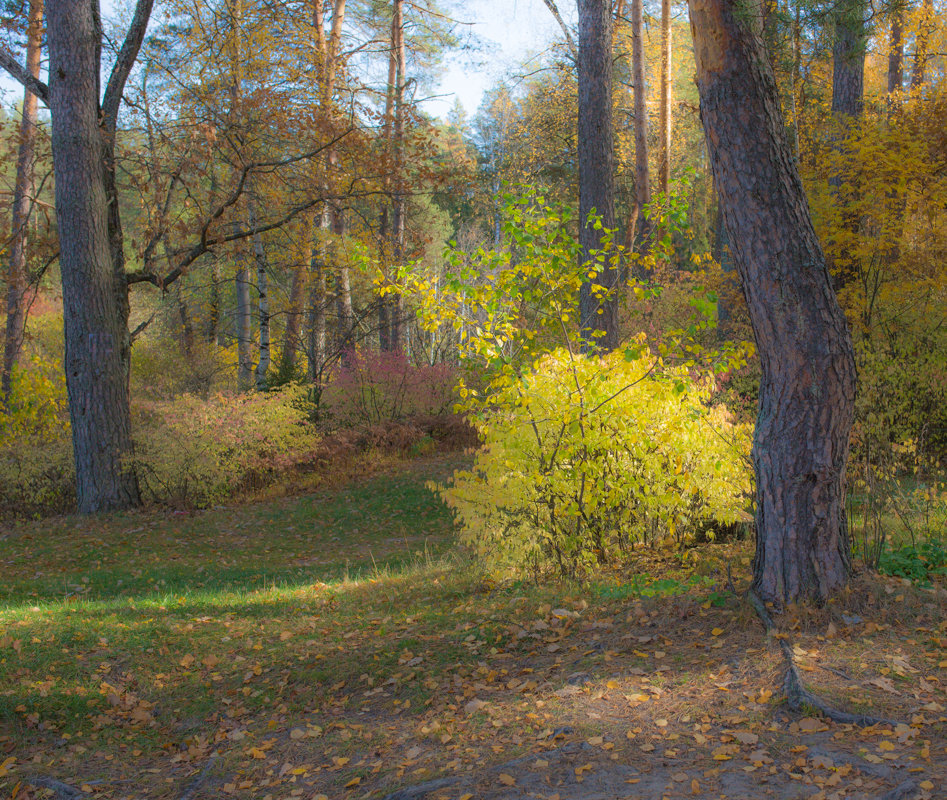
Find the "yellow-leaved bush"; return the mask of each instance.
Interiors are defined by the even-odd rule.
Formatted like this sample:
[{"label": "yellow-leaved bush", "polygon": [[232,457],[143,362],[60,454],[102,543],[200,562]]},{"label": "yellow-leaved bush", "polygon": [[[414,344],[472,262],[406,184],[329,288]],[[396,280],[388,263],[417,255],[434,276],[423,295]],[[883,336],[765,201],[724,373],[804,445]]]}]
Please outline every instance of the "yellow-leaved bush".
[{"label": "yellow-leaved bush", "polygon": [[11,395],[6,408],[0,407],[0,516],[28,515],[41,511],[65,511],[74,503],[74,473],[72,444],[68,418],[65,379],[60,360],[38,354],[27,359],[13,370]]},{"label": "yellow-leaved bush", "polygon": [[311,459],[319,439],[305,414],[305,387],[291,386],[276,391],[229,396],[217,395],[205,399],[192,395],[184,395],[173,400],[138,403],[134,409],[135,453],[133,459],[145,500],[165,504],[204,507],[244,489],[259,488]]},{"label": "yellow-leaved bush", "polygon": [[623,556],[638,543],[679,542],[698,535],[713,535],[714,526],[748,521],[752,494],[751,433],[749,426],[733,424],[725,407],[710,405],[710,383],[693,380],[685,369],[661,367],[641,341],[641,347],[586,357],[560,348],[538,359],[531,371],[510,379],[474,416],[485,443],[470,470],[456,473],[452,484],[439,490],[462,524],[462,538],[498,572],[537,573],[550,570],[572,577],[582,577],[591,567]]}]

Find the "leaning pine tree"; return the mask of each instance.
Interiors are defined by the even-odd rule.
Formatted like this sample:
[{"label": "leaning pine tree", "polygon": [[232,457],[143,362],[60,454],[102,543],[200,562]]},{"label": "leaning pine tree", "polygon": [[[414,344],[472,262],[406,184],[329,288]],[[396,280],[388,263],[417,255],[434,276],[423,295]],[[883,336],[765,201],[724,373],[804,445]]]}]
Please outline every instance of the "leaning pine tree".
[{"label": "leaning pine tree", "polygon": [[773,72],[761,36],[760,14],[739,0],[689,0],[701,110],[713,173],[733,255],[741,277],[762,365],[759,408],[753,451],[757,483],[757,545],[752,588],[758,597],[779,607],[792,602],[823,602],[846,585],[850,572],[850,547],[844,511],[844,480],[854,408],[856,372],[852,345],[845,318],[837,301],[785,131]]}]

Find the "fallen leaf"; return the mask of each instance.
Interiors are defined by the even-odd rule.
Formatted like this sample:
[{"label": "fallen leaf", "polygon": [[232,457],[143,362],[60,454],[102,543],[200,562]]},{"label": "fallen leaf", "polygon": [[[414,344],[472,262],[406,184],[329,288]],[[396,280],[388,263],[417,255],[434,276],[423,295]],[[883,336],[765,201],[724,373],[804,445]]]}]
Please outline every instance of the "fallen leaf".
[{"label": "fallen leaf", "polygon": [[516,785],[516,779],[512,776],[506,773],[501,773],[498,778],[500,783],[507,786],[512,786]]}]

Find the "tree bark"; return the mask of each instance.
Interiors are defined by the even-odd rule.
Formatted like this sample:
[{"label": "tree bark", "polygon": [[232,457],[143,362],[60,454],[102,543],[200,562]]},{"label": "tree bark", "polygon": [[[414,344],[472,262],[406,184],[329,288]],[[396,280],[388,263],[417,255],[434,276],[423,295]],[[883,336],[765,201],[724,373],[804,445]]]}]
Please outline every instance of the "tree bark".
[{"label": "tree bark", "polygon": [[660,139],[660,158],[659,183],[661,192],[667,197],[669,191],[670,171],[670,159],[672,135],[672,83],[671,79],[672,57],[671,0],[662,0],[661,37],[661,75],[659,117]]},{"label": "tree bark", "polygon": [[302,251],[299,263],[294,266],[292,277],[287,318],[279,360],[278,374],[281,381],[291,380],[295,377],[298,354],[300,350],[303,315],[303,305],[305,301],[307,278],[307,271],[312,259],[312,245],[313,225],[312,216],[307,213],[304,225]]},{"label": "tree bark", "polygon": [[856,117],[860,115],[863,107],[864,77],[867,31],[865,19],[865,0],[840,0],[835,9],[835,33],[833,51],[833,75],[832,114]]},{"label": "tree bark", "polygon": [[[132,451],[128,379],[130,354],[128,289],[124,271],[111,153],[114,117],[109,103],[99,106],[99,87],[101,35],[96,4],[83,0],[58,0],[47,9],[50,74],[49,97],[63,294],[65,339],[65,368],[76,468],[78,510],[85,513],[125,508],[139,504],[138,480],[127,461]],[[110,83],[118,78],[116,91],[105,93],[116,114],[124,78],[113,71]],[[119,56],[133,59],[138,49],[128,38]]]},{"label": "tree bark", "polygon": [[612,19],[608,0],[579,0],[578,95],[579,211],[580,219],[579,238],[582,249],[581,260],[595,276],[583,283],[580,295],[580,327],[585,345],[592,349],[611,350],[618,346],[618,268],[613,264],[594,264],[593,252],[601,248],[603,231],[590,223],[589,216],[594,213],[599,217],[605,229],[615,228],[613,160],[612,88]]},{"label": "tree bark", "polygon": [[778,605],[807,601],[824,602],[846,585],[850,571],[850,549],[845,518],[844,478],[854,409],[855,361],[845,318],[834,294],[825,259],[814,230],[806,198],[785,133],[775,79],[761,39],[760,17],[750,15],[740,0],[689,0],[702,117],[713,175],[723,209],[731,250],[742,280],[762,366],[759,410],[752,454],[757,478],[757,537],[753,589],[764,600]]},{"label": "tree bark", "polygon": [[[634,222],[630,225],[628,246],[640,255],[644,253],[651,226],[650,221],[643,214],[650,202],[650,173],[649,160],[647,94],[643,38],[643,0],[631,0],[632,51],[632,68],[634,97],[635,179],[635,204],[633,212]],[[640,267],[636,267],[634,273],[636,278],[641,279],[645,277],[644,272]]]},{"label": "tree bark", "polygon": [[903,30],[903,11],[900,7],[891,11],[891,20],[887,80],[887,92],[893,96],[903,89],[904,73],[903,69],[904,53]]},{"label": "tree bark", "polygon": [[253,383],[252,336],[252,320],[249,273],[246,253],[241,251],[238,255],[239,265],[235,278],[236,306],[236,334],[238,349],[238,387],[240,391],[246,391],[250,389]]},{"label": "tree bark", "polygon": [[[7,317],[3,361],[0,367],[0,404],[8,405],[12,390],[12,374],[19,357],[25,329],[28,281],[26,252],[34,186],[33,178],[37,116],[37,97],[28,88],[24,93],[13,200],[11,227],[11,251],[7,282]],[[26,70],[35,78],[39,79],[43,28],[43,0],[31,0],[29,8],[27,39]]]},{"label": "tree bark", "polygon": [[308,303],[307,328],[307,346],[308,376],[317,391],[321,391],[323,374],[326,364],[326,317],[327,289],[325,259],[325,237],[328,225],[328,209],[322,211],[320,227],[313,226],[313,231],[321,231],[313,246],[310,265],[310,290]]},{"label": "tree bark", "polygon": [[[394,15],[392,31],[395,60],[394,109],[394,119],[392,133],[395,191],[393,196],[392,211],[391,250],[395,265],[403,265],[405,258],[406,232],[405,160],[405,105],[406,55],[404,33],[403,0],[394,0]],[[399,295],[388,304],[388,313],[389,332],[388,343],[390,351],[399,352],[403,349],[402,336],[401,299]]]},{"label": "tree bark", "polygon": [[921,15],[915,42],[915,50],[910,88],[914,90],[919,89],[924,83],[929,56],[930,40],[933,30],[934,18],[933,0],[922,0]]},{"label": "tree bark", "polygon": [[252,239],[257,277],[259,338],[259,356],[255,372],[255,384],[258,391],[266,391],[268,384],[268,376],[271,360],[270,321],[270,314],[268,288],[268,264],[262,236],[257,229],[257,217],[255,209],[255,200],[252,196],[248,202],[248,206],[251,226],[253,230]]}]

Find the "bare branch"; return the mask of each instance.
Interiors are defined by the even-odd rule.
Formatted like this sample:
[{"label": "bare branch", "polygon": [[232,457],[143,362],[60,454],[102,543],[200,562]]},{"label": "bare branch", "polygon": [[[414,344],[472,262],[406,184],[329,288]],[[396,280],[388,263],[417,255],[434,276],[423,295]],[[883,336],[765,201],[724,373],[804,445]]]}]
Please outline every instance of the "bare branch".
[{"label": "bare branch", "polygon": [[570,29],[566,24],[561,15],[554,0],[543,0],[545,4],[552,14],[563,31],[567,42],[568,47],[573,57],[577,58],[577,48]]},{"label": "bare branch", "polygon": [[48,106],[48,86],[30,73],[6,48],[0,46],[0,67]]},{"label": "bare branch", "polygon": [[103,124],[108,133],[114,133],[117,123],[117,117],[127,79],[136,60],[145,35],[155,0],[137,0],[134,14],[126,36],[111,73],[105,92],[103,103]]}]

